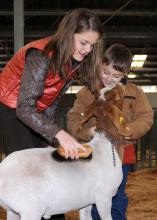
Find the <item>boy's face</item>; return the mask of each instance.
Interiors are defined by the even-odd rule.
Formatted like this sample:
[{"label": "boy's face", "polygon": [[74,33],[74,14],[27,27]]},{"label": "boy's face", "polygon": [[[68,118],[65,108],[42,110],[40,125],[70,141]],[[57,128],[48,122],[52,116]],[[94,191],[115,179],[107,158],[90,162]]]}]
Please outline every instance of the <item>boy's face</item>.
[{"label": "boy's face", "polygon": [[104,86],[105,87],[110,85],[114,83],[119,83],[124,76],[124,73],[121,72],[114,69],[111,64],[107,65],[104,63],[102,67],[102,69],[101,80]]}]

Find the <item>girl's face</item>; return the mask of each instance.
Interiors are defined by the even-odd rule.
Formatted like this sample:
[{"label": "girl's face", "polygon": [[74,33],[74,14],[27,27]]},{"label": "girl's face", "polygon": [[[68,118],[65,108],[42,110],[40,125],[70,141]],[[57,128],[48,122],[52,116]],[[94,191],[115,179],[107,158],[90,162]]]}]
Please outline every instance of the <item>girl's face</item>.
[{"label": "girl's face", "polygon": [[91,30],[89,31],[83,32],[74,34],[74,51],[72,55],[72,57],[76,60],[80,62],[92,51],[93,47],[97,42],[99,38],[99,33]]},{"label": "girl's face", "polygon": [[119,71],[114,69],[110,63],[109,65],[103,64],[101,78],[102,84],[103,82],[104,87],[108,86],[114,83],[119,83],[124,76],[124,73],[123,73]]}]

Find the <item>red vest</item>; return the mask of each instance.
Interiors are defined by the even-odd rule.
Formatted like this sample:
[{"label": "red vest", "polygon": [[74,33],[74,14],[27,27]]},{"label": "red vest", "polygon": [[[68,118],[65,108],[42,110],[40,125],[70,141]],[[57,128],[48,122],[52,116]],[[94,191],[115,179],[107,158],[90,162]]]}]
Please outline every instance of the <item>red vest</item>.
[{"label": "red vest", "polygon": [[[42,39],[41,39],[30,43],[20,49],[7,64],[3,70],[0,75],[0,102],[5,104],[6,105],[11,108],[16,108],[17,102],[17,97],[19,93],[19,88],[21,76],[24,70],[25,58],[26,53],[29,48],[36,48],[42,50],[43,50],[46,45],[50,39],[50,37]],[[38,111],[42,111],[45,109],[54,102],[65,83],[56,72],[55,76],[51,71],[47,75],[45,82],[45,87],[44,92],[42,96],[37,102],[37,107]],[[67,66],[67,75],[68,75],[67,79],[71,79],[74,73],[70,67],[71,66]]]}]

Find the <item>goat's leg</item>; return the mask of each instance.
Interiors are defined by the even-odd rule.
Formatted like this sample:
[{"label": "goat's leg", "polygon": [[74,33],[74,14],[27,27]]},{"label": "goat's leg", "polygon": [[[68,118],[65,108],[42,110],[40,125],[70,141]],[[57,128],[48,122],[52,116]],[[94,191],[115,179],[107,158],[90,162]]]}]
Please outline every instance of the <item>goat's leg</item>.
[{"label": "goat's leg", "polygon": [[80,220],[92,220],[91,212],[92,206],[91,204],[90,206],[88,206],[79,210],[79,212]]},{"label": "goat's leg", "polygon": [[32,211],[33,212],[27,213],[25,213],[21,214],[21,219],[19,220],[41,220],[42,216],[41,213],[36,213]]},{"label": "goat's leg", "polygon": [[19,220],[41,220],[42,216],[44,215],[45,209],[44,207],[39,205],[40,206],[32,207],[34,208],[27,207],[27,209],[23,209],[22,213],[20,213],[21,215],[21,219]]},{"label": "goat's leg", "polygon": [[20,216],[14,212],[10,210],[8,210],[7,213],[7,220],[20,220]]},{"label": "goat's leg", "polygon": [[111,213],[112,197],[113,196],[110,196],[106,193],[102,199],[102,196],[97,200],[96,205],[99,215],[101,219],[102,220],[112,220]]}]

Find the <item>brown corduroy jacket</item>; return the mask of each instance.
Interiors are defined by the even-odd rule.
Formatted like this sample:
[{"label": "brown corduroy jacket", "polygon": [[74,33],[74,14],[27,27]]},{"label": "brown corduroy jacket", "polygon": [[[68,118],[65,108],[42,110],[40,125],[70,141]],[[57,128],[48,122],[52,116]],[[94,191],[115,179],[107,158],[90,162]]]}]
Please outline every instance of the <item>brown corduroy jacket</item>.
[{"label": "brown corduroy jacket", "polygon": [[[153,111],[146,96],[142,90],[135,85],[133,84],[129,84],[128,82],[128,84],[124,86],[124,97],[123,110],[122,110],[126,119],[127,126],[131,129],[132,137],[131,135],[131,140],[127,140],[125,141],[125,145],[129,145],[136,142],[136,140],[143,136],[151,127],[153,123]],[[96,121],[94,117],[92,118],[86,123],[82,125],[83,117],[85,117],[85,114],[89,105],[92,104],[95,99],[95,95],[91,93],[87,87],[83,87],[78,93],[77,95],[77,99],[75,100],[73,108],[68,112],[67,119],[67,123],[69,132],[77,139],[80,141],[88,141],[92,138],[90,134],[89,133],[89,128],[96,125]]]}]

